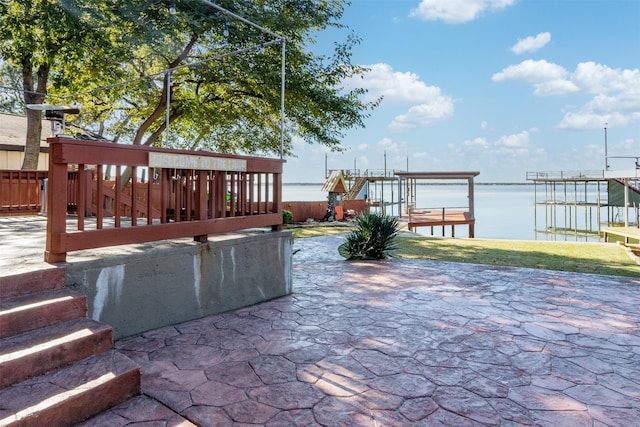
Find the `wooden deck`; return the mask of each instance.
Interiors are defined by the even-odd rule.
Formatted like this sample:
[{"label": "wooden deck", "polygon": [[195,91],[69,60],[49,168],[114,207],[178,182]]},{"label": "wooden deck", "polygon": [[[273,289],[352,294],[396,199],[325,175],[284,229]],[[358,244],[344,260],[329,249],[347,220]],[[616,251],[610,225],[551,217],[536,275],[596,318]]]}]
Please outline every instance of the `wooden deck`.
[{"label": "wooden deck", "polygon": [[640,242],[640,228],[632,227],[608,227],[603,230],[604,236],[604,241],[608,243],[610,236],[615,236],[622,239],[625,244],[634,243]]},{"label": "wooden deck", "polygon": [[442,226],[444,236],[444,226],[452,226],[452,237],[455,237],[455,225],[469,225],[469,237],[474,238],[474,231],[475,219],[469,211],[455,210],[449,210],[442,208],[440,209],[412,209],[409,213],[408,229],[415,232],[417,227],[427,227]]}]

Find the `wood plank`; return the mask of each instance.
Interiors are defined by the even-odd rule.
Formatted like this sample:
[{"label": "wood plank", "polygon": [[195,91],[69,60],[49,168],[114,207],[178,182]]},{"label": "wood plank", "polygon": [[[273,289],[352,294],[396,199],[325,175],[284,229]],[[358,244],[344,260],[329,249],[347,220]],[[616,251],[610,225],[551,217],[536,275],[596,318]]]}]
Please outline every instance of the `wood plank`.
[{"label": "wood plank", "polygon": [[629,239],[638,240],[640,241],[640,228],[630,227],[607,227],[603,230],[604,236],[604,241],[607,242],[610,235],[614,235],[623,238],[625,244],[629,244]]},{"label": "wood plank", "polygon": [[282,214],[277,213],[252,216],[223,218],[219,218],[203,221],[194,221],[174,223],[157,224],[149,226],[143,225],[134,228],[126,227],[84,231],[84,232],[59,233],[54,237],[54,242],[48,250],[53,254],[61,254],[67,252],[101,247],[140,243],[192,236],[198,236],[244,230],[250,228],[273,227],[282,223]]},{"label": "wood plank", "polygon": [[409,227],[411,228],[416,227],[450,225],[456,225],[475,224],[475,218],[471,216],[471,212],[463,211],[445,210],[444,212],[440,209],[436,210],[414,210],[409,217]]}]

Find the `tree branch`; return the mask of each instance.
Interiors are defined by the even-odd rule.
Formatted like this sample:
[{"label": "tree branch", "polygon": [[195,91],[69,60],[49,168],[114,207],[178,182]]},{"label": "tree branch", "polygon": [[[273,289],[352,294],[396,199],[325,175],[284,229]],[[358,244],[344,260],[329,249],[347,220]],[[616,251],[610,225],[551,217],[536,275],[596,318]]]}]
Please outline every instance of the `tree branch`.
[{"label": "tree branch", "polygon": [[[167,91],[168,83],[168,76],[166,73],[163,80],[163,90],[159,102],[154,110],[140,126],[136,132],[133,141],[133,145],[141,145],[143,136],[147,133],[154,122],[159,119],[166,110]],[[197,41],[197,36],[193,36],[180,54],[169,66],[169,68],[174,68],[187,58],[189,53]],[[172,87],[168,89],[172,92]],[[145,141],[144,145],[148,145]]]}]

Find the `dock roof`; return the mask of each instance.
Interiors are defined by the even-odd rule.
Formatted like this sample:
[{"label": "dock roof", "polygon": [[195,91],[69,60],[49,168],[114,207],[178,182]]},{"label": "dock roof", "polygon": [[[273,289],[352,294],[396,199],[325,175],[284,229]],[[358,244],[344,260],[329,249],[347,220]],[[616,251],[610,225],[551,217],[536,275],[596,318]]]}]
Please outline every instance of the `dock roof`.
[{"label": "dock roof", "polygon": [[469,179],[479,175],[481,173],[477,171],[466,171],[432,172],[412,172],[409,171],[405,172],[395,172],[395,175],[402,178],[419,179]]}]

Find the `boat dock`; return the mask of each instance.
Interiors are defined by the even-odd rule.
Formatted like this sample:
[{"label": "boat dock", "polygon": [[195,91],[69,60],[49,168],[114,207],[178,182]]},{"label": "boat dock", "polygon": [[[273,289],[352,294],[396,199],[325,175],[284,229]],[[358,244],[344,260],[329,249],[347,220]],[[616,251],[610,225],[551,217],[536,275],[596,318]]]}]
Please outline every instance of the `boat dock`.
[{"label": "boat dock", "polygon": [[[614,241],[623,241],[625,245],[632,244],[636,244],[640,243],[640,228],[634,227],[607,227],[603,229],[603,236],[605,242]],[[613,236],[613,240],[611,239]]]},{"label": "boat dock", "polygon": [[442,233],[444,237],[446,226],[451,226],[451,237],[455,237],[455,225],[468,225],[472,228],[475,223],[475,219],[470,211],[454,210],[442,208],[440,209],[410,209],[408,217],[408,230],[415,232],[418,227],[431,227],[431,234],[433,235],[435,226],[442,226]]},{"label": "boat dock", "polygon": [[[445,236],[445,226],[451,226],[451,237],[455,237],[455,225],[468,225],[468,237],[473,239],[475,234],[474,185],[474,179],[480,172],[411,172],[407,171],[394,173],[400,179],[399,190],[404,190],[405,210],[408,216],[408,226],[411,231],[415,231],[419,227],[431,227],[432,236],[435,226],[442,226],[442,235]],[[468,205],[465,209],[444,207],[440,208],[420,208],[416,206],[417,183],[423,181],[435,181],[463,181],[467,183],[467,195]]]}]

